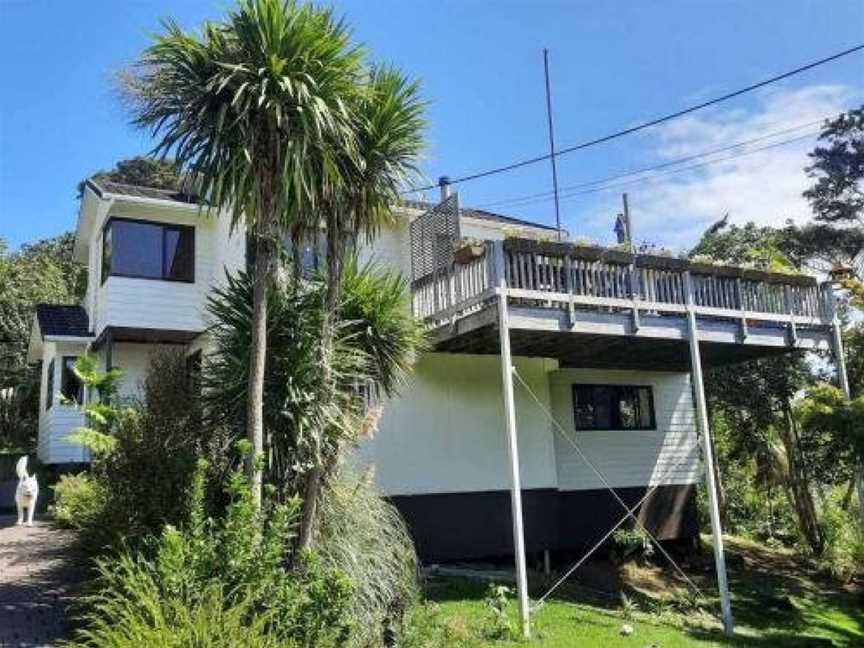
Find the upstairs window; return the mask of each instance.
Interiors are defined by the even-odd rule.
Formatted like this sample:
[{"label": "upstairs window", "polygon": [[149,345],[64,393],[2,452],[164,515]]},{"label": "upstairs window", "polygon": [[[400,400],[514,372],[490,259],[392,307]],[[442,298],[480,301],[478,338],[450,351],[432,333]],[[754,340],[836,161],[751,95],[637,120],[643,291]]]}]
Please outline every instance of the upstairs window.
[{"label": "upstairs window", "polygon": [[64,356],[62,360],[61,373],[61,394],[64,399],[80,404],[83,400],[83,388],[82,384],[74,370],[78,358],[75,356]]},{"label": "upstairs window", "polygon": [[652,388],[647,386],[603,385],[573,385],[574,422],[576,430],[652,430],[656,428]]},{"label": "upstairs window", "polygon": [[102,281],[111,276],[165,280],[169,281],[194,282],[195,232],[194,227],[115,218],[109,221],[103,231]]}]

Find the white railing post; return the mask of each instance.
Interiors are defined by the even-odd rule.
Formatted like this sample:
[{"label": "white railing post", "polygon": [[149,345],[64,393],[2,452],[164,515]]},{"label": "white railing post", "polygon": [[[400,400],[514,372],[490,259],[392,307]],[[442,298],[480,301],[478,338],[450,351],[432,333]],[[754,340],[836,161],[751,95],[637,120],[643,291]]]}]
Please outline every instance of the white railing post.
[{"label": "white railing post", "polygon": [[498,282],[498,302],[500,347],[505,418],[510,469],[511,503],[516,576],[520,618],[523,638],[530,638],[530,615],[527,584],[527,575],[521,495],[521,486],[513,380],[513,368],[510,344],[509,321],[507,298],[507,285],[502,269]]},{"label": "white railing post", "polygon": [[724,630],[727,636],[731,637],[735,631],[729,592],[717,491],[716,479],[714,473],[713,449],[711,440],[699,347],[697,321],[694,306],[692,283],[689,271],[684,273],[685,293],[687,308],[692,377],[697,414],[701,434],[703,457],[713,542],[713,547]]}]

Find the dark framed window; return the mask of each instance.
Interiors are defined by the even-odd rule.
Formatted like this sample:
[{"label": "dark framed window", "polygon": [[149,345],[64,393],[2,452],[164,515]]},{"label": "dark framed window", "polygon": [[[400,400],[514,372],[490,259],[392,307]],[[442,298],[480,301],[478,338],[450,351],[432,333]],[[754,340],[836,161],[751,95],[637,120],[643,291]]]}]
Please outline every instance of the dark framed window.
[{"label": "dark framed window", "polygon": [[61,395],[66,399],[77,403],[81,403],[83,399],[83,385],[74,371],[75,365],[78,359],[77,356],[63,356],[61,367]]},{"label": "dark framed window", "polygon": [[656,424],[652,388],[648,386],[610,385],[584,385],[578,384],[573,386],[574,421],[576,430],[656,430]]},{"label": "dark framed window", "polygon": [[108,221],[103,231],[102,250],[102,282],[109,276],[117,276],[194,283],[195,247],[195,228],[190,226],[117,218]]},{"label": "dark framed window", "polygon": [[55,362],[53,358],[48,365],[47,371],[46,390],[46,402],[45,407],[46,411],[50,409],[53,404],[54,394],[54,382]]}]

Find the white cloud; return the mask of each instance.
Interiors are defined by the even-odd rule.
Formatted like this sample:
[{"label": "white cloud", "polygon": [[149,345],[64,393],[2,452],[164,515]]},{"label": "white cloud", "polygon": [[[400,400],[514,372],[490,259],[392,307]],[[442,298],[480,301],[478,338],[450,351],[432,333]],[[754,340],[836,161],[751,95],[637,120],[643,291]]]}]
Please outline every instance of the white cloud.
[{"label": "white cloud", "polygon": [[[788,219],[801,222],[811,217],[809,206],[801,194],[811,184],[804,171],[816,138],[814,135],[793,143],[755,152],[685,172],[648,177],[644,182],[622,189],[630,192],[638,240],[646,239],[676,249],[682,249],[693,244],[707,225],[729,211],[731,222],[739,224],[751,221],[767,225],[780,225]],[[847,86],[819,85],[791,91],[775,91],[758,96],[753,109],[733,108],[695,114],[675,120],[651,132],[645,140],[650,146],[652,142],[659,162],[669,161],[792,128],[836,114],[859,102],[863,93]],[[715,160],[818,131],[819,124],[760,141],[750,146],[714,156]],[[618,200],[610,198],[602,212],[607,214],[618,211]]]}]

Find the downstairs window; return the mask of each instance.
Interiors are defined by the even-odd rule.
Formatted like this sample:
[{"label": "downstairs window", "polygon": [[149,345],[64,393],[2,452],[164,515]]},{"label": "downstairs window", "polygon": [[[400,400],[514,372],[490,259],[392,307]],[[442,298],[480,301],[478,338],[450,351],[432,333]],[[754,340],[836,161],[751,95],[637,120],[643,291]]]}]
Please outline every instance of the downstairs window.
[{"label": "downstairs window", "polygon": [[648,386],[610,385],[573,385],[573,401],[575,430],[580,431],[595,430],[599,431],[616,430],[654,430],[656,426],[652,388]]}]

